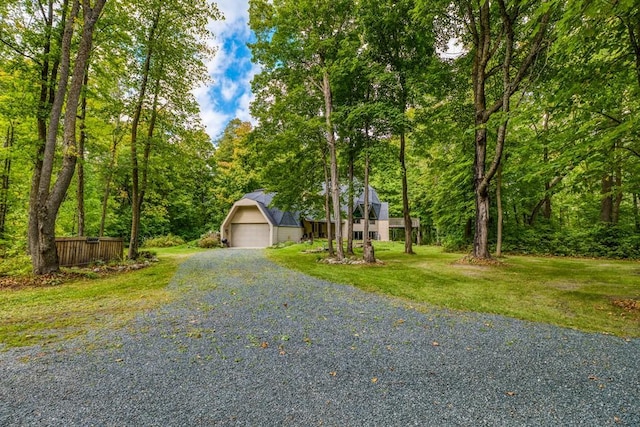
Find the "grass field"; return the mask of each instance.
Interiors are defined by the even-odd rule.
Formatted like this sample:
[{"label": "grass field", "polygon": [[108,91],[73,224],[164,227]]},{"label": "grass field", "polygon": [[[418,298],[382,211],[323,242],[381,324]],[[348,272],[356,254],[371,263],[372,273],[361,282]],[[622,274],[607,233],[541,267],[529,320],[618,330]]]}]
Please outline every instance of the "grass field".
[{"label": "grass field", "polygon": [[459,263],[464,255],[447,253],[436,247],[415,247],[416,255],[403,255],[403,244],[375,242],[376,256],[383,264],[370,266],[364,265],[336,265],[317,262],[324,254],[302,253],[309,245],[297,245],[267,251],[269,258],[283,265],[331,281],[353,285],[365,290],[458,310],[500,314],[520,319],[547,323],[592,332],[609,333],[624,337],[640,337],[640,311],[638,307],[640,296],[640,262],[549,257],[511,256],[504,259],[502,266],[484,266]]},{"label": "grass field", "polygon": [[166,289],[180,262],[198,249],[177,248],[155,249],[161,261],[143,269],[123,273],[113,274],[98,278],[79,278],[55,286],[0,289],[0,349],[27,345],[53,343],[71,337],[85,334],[90,329],[108,327],[112,328],[121,326],[142,311],[151,309],[174,299],[176,295]]},{"label": "grass field", "polygon": [[[623,337],[640,337],[640,262],[546,257],[508,256],[502,266],[480,266],[457,263],[463,255],[447,253],[436,247],[415,247],[417,255],[409,256],[402,254],[402,244],[376,243],[376,256],[384,263],[376,265],[333,265],[317,262],[325,257],[325,253],[302,253],[309,246],[297,245],[266,251],[269,257],[280,264],[324,279],[356,286],[366,291],[390,295],[417,302],[458,310],[492,313],[588,331],[614,334]],[[96,278],[79,278],[57,285],[0,289],[0,349],[36,344],[54,343],[67,338],[82,335],[93,329],[122,327],[137,314],[174,300],[179,294],[166,288],[181,262],[199,249],[179,248],[156,249],[160,262],[144,269]],[[616,305],[627,301],[627,308]]]}]

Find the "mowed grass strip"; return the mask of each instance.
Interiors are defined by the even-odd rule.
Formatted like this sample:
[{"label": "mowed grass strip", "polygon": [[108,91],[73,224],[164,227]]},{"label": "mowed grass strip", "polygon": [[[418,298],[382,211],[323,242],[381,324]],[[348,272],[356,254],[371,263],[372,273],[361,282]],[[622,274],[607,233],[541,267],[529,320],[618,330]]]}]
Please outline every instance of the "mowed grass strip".
[{"label": "mowed grass strip", "polygon": [[498,314],[520,319],[551,324],[591,332],[608,333],[623,337],[640,337],[640,310],[616,306],[615,301],[640,301],[640,263],[636,261],[520,256],[507,256],[502,266],[484,266],[459,263],[464,255],[443,252],[439,247],[414,246],[417,255],[404,255],[404,244],[375,242],[376,256],[384,264],[376,265],[340,265],[317,262],[326,254],[303,253],[310,245],[295,245],[267,252],[271,259],[287,267],[334,282],[353,285],[366,291],[375,292],[456,310]]},{"label": "mowed grass strip", "polygon": [[55,286],[0,289],[0,350],[9,348],[29,345],[54,343],[68,338],[85,334],[88,330],[107,327],[112,328],[122,327],[137,314],[173,300],[177,293],[167,290],[167,286],[181,262],[198,250],[181,248],[157,249],[161,261],[143,269],[92,279],[88,278],[75,280]]}]

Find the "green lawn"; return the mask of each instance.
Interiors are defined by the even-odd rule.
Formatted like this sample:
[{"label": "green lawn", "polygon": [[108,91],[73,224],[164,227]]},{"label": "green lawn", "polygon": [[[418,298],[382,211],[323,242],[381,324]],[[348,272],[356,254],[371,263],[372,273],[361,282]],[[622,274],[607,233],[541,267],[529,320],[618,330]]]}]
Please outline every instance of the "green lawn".
[{"label": "green lawn", "polygon": [[447,253],[436,247],[414,247],[418,255],[403,255],[403,244],[375,242],[376,257],[383,261],[382,265],[334,265],[317,262],[324,254],[302,253],[309,245],[297,245],[267,251],[270,258],[285,266],[331,281],[353,285],[367,291],[380,293],[450,309],[500,314],[521,319],[552,324],[586,331],[609,333],[624,337],[640,337],[640,313],[638,309],[626,310],[613,304],[615,300],[640,300],[640,262],[549,257],[509,256],[504,259],[505,266],[482,266],[459,264],[464,255]]},{"label": "green lawn", "polygon": [[82,335],[91,329],[106,327],[112,328],[122,326],[138,313],[158,306],[174,299],[176,295],[165,288],[182,261],[189,255],[200,250],[183,248],[168,248],[153,250],[158,253],[160,261],[140,270],[115,274],[100,278],[89,278],[73,280],[59,285],[42,287],[29,287],[17,289],[0,289],[0,351],[4,343],[6,348],[36,344],[53,343],[74,336]]},{"label": "green lawn", "polygon": [[[372,266],[356,265],[330,265],[317,262],[324,254],[303,254],[306,244],[266,251],[269,257],[286,266],[339,283],[348,283],[368,291],[391,295],[413,301],[460,310],[494,313],[594,332],[605,332],[625,337],[640,337],[640,314],[638,310],[625,310],[612,304],[614,300],[640,300],[640,262],[509,256],[502,267],[487,267],[455,264],[463,255],[445,253],[435,247],[416,247],[417,256],[404,256],[402,245],[376,243],[376,255],[385,264]],[[69,337],[82,335],[92,329],[122,327],[137,314],[178,298],[177,292],[166,288],[181,262],[199,249],[168,248],[158,250],[160,262],[144,269],[95,279],[79,279],[55,286],[0,289],[0,349],[26,345],[54,343]]]}]

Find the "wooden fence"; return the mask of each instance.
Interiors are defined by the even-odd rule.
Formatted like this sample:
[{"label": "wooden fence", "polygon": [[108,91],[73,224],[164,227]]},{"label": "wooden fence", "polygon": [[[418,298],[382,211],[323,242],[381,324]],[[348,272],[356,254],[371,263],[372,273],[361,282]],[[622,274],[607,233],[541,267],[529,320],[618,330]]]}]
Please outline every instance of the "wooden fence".
[{"label": "wooden fence", "polygon": [[66,267],[87,265],[97,261],[108,262],[115,259],[121,259],[123,255],[123,239],[119,238],[107,238],[103,237],[99,238],[87,237],[70,237],[68,238],[56,238],[56,245],[60,266]]}]

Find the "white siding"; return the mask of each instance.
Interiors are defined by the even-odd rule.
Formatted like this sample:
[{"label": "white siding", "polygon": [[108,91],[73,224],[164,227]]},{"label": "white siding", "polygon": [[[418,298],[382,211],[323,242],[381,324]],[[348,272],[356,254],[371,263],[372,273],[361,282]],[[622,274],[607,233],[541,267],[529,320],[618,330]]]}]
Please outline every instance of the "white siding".
[{"label": "white siding", "polygon": [[378,223],[378,236],[380,241],[389,241],[390,239],[389,226],[389,221],[387,220],[379,220]]},{"label": "white siding", "polygon": [[262,213],[257,206],[240,206],[235,213],[231,221],[233,223],[267,223],[266,219]]},{"label": "white siding", "polygon": [[277,234],[276,241],[277,243],[289,241],[297,242],[301,240],[303,233],[303,228],[295,227],[277,227]]}]

